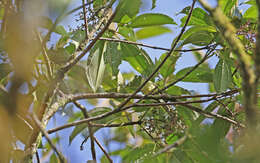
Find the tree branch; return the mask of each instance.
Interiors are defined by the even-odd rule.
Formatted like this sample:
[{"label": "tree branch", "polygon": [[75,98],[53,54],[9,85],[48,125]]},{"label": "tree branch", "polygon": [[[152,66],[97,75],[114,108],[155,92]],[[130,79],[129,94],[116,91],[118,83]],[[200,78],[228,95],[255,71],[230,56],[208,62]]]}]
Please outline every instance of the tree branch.
[{"label": "tree branch", "polygon": [[59,158],[59,161],[60,159],[61,163],[65,163],[66,161],[65,157],[64,157],[60,151],[58,151],[58,150],[54,144],[52,142],[48,134],[41,125],[41,123],[35,114],[33,114],[33,118],[35,123],[46,139],[47,140],[51,147],[55,152]]},{"label": "tree branch", "polygon": [[[160,47],[149,45],[141,43],[131,41],[125,40],[115,39],[111,38],[107,38],[101,37],[100,40],[109,41],[115,42],[119,42],[123,43],[136,45],[150,48],[155,49],[167,51],[170,51],[171,49]],[[190,49],[184,50],[180,50],[176,49],[173,51],[180,52],[187,52],[196,51],[208,49],[212,47],[213,46],[215,45],[209,45],[199,48]]]}]

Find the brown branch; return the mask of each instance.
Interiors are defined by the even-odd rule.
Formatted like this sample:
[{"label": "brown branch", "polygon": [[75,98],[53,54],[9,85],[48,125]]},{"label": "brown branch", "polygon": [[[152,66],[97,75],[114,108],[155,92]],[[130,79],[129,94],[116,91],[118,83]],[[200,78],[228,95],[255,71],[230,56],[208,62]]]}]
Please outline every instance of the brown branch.
[{"label": "brown branch", "polygon": [[110,163],[114,163],[113,162],[111,158],[107,152],[105,150],[99,141],[95,138],[94,137],[95,141],[99,147],[103,152]]},{"label": "brown branch", "polygon": [[128,122],[116,124],[101,124],[91,123],[90,125],[93,127],[99,127],[104,128],[109,127],[110,128],[115,127],[119,127],[128,126],[140,124],[139,125],[143,122],[141,121],[134,121],[132,122]]},{"label": "brown branch", "polygon": [[[128,122],[116,124],[102,124],[90,123],[90,126],[93,127],[107,128],[120,127],[135,125],[139,124],[139,125],[143,122],[141,121],[135,121],[131,122]],[[51,134],[60,130],[59,128],[54,128],[47,131],[50,135]]]},{"label": "brown branch", "polygon": [[[208,112],[194,106],[190,105],[188,104],[190,103],[180,102],[175,102],[171,103],[155,103],[154,105],[158,106],[163,105],[180,105],[184,106],[189,109],[203,115],[207,117],[213,117],[219,119],[221,119],[233,124],[241,127],[245,127],[244,125],[237,122],[227,117],[214,113]],[[71,127],[85,123],[92,121],[103,119],[108,114],[103,114],[93,117],[91,117],[86,119],[75,121],[71,123],[66,124],[48,131],[50,133],[56,132],[63,129]],[[108,115],[117,113],[118,112],[111,111],[112,112],[107,112],[110,114]],[[134,104],[138,106],[144,105],[146,104]],[[126,109],[129,109],[131,107],[126,107]],[[117,111],[119,112],[121,111]]]},{"label": "brown branch", "polygon": [[[102,38],[104,37],[100,38],[100,40],[109,41],[115,42],[119,42],[123,43],[136,45],[150,48],[155,49],[167,51],[168,51],[172,50],[168,48],[159,47],[145,44],[131,41],[118,39],[108,38]],[[180,52],[188,52],[195,51],[204,50],[212,47],[214,45],[209,45],[199,48],[190,49],[184,50],[180,50],[176,49],[173,51]]]},{"label": "brown branch", "polygon": [[35,114],[33,114],[33,119],[35,123],[46,139],[50,145],[51,147],[57,155],[58,156],[61,163],[65,163],[66,162],[65,158],[62,154],[56,147],[52,142],[48,134],[41,125],[41,123]]},{"label": "brown branch", "polygon": [[[241,90],[239,89],[236,89],[232,90],[220,93],[205,94],[191,95],[187,95],[175,96],[166,94],[154,95],[147,95],[145,98],[145,95],[138,94],[132,97],[131,99],[150,99],[157,100],[162,99],[168,101],[175,101],[176,99],[180,99],[195,98],[206,97],[221,96],[223,97],[233,95],[239,92]],[[104,98],[111,98],[115,99],[126,98],[130,97],[132,95],[129,93],[121,93],[113,92],[110,92],[106,93],[86,93],[74,94],[70,95],[70,94],[64,96],[68,96],[68,102],[71,102],[75,100],[88,99],[94,99],[99,98],[97,99]]]},{"label": "brown branch", "polygon": [[36,157],[37,163],[40,163],[40,157],[38,151],[36,151]]}]

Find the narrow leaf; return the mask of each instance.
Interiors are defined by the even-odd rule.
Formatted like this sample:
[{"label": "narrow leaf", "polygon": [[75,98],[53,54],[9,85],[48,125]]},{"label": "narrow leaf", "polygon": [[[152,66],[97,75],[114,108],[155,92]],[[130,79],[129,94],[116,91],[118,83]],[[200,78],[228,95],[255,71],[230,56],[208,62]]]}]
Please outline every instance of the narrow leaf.
[{"label": "narrow leaf", "polygon": [[221,92],[227,90],[232,80],[232,74],[231,69],[227,62],[224,60],[222,59],[221,58],[215,68],[214,77],[214,85],[217,92]]},{"label": "narrow leaf", "polygon": [[97,89],[100,85],[102,81],[104,73],[105,67],[104,57],[103,52],[104,54],[104,49],[106,49],[106,43],[99,41],[96,45],[90,52],[90,54],[88,57],[87,62],[86,73],[88,80],[89,84],[94,92],[96,92]]}]

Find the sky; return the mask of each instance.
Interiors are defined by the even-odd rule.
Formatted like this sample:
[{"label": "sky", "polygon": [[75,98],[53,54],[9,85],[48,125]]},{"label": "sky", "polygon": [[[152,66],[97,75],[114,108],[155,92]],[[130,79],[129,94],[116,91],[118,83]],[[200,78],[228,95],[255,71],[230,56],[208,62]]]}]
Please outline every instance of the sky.
[{"label": "sky", "polygon": [[[69,146],[69,136],[73,128],[68,128],[57,133],[61,136],[61,142],[60,149],[62,149],[64,154],[68,158],[70,162],[76,162],[78,163],[85,162],[91,158],[89,140],[85,147],[84,151],[80,151],[80,145],[84,139],[79,135]],[[157,0],[156,8],[150,11],[151,5],[151,0],[143,0],[145,5],[141,9],[142,13],[147,13],[151,12],[156,13],[162,13],[174,18],[175,22],[180,23],[180,19],[183,15],[175,16],[179,12],[185,7],[189,6],[193,0]],[[143,40],[139,40],[138,42],[161,47],[170,48],[173,39],[178,35],[180,31],[177,25],[169,25],[173,32],[148,39]],[[185,67],[193,66],[197,62],[191,53],[185,53],[179,60],[177,63],[176,68],[177,71]],[[182,86],[190,90],[193,90],[200,93],[207,93],[208,88],[207,84],[182,83],[183,82],[176,85]],[[52,119],[47,128],[51,128],[54,126],[60,126],[66,122],[66,118],[60,115],[56,115],[56,120]],[[104,144],[102,141],[103,137],[109,137],[110,133],[108,129],[103,129],[94,134],[100,142]],[[156,50],[144,48],[148,53],[152,59],[157,58],[164,52],[160,50]],[[114,142],[109,145],[110,150],[114,151],[113,150],[124,147],[124,144]],[[129,71],[129,65],[125,61],[120,67],[120,71]],[[62,24],[69,24],[73,21],[73,17],[68,17]],[[210,64],[213,68],[217,62],[217,58],[212,58]],[[98,158],[103,155],[103,154],[96,145]],[[81,0],[74,0],[74,7],[79,5],[81,2]],[[115,163],[120,163],[120,158],[113,157]],[[88,109],[95,107],[88,104],[85,104]],[[76,27],[76,23],[71,25]]]}]

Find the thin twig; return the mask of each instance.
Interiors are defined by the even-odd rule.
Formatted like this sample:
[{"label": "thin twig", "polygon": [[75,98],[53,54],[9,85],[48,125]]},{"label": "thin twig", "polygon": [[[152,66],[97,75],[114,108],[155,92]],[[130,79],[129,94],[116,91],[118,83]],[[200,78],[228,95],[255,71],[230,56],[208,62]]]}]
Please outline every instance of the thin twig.
[{"label": "thin twig", "polygon": [[38,39],[41,44],[42,51],[43,53],[43,57],[46,64],[48,76],[50,80],[52,77],[52,70],[49,57],[48,56],[45,45],[44,46],[43,41],[40,34],[36,29],[35,31]]},{"label": "thin twig", "polygon": [[56,147],[52,142],[48,134],[45,130],[41,125],[41,123],[35,114],[33,114],[33,118],[35,123],[42,133],[50,145],[53,150],[54,150],[58,157],[61,162],[64,163],[66,162],[65,158],[62,154]]},{"label": "thin twig", "polygon": [[110,127],[108,128],[113,127],[119,127],[128,126],[140,124],[143,122],[139,121],[134,121],[132,122],[128,122],[116,124],[101,124],[91,123],[90,126],[95,127],[103,127],[101,128]]},{"label": "thin twig", "polygon": [[[95,146],[94,140],[95,142],[94,133],[90,124],[90,122],[87,122],[89,132],[91,143],[91,147],[92,159],[96,161],[96,157]],[[89,118],[89,116],[87,112],[85,107],[78,102],[76,101],[74,101],[74,104],[82,111],[85,118]]]},{"label": "thin twig", "polygon": [[107,152],[106,152],[104,148],[99,141],[95,138],[94,139],[95,141],[99,147],[103,152],[110,163],[114,163],[113,162],[111,158]]},{"label": "thin twig", "polygon": [[[178,104],[184,106],[189,109],[196,112],[201,114],[207,117],[213,117],[219,119],[221,119],[233,124],[241,127],[245,127],[244,125],[237,122],[227,117],[214,113],[208,112],[194,106],[190,105],[186,103],[179,103],[178,101]],[[97,116],[89,118],[76,121],[66,124],[56,128],[52,129],[47,132],[51,133],[56,132],[63,129],[71,127],[85,123],[92,121],[103,119],[105,117],[107,117],[102,114]],[[111,111],[109,115],[111,114],[115,114],[115,112]],[[163,105],[165,105],[164,103]],[[119,110],[118,112],[120,112]]]},{"label": "thin twig", "polygon": [[[150,48],[155,49],[167,51],[169,51],[172,49],[166,48],[155,46],[150,45],[136,42],[126,40],[116,39],[110,38],[106,38],[102,37],[101,39],[100,37],[100,40],[109,41],[115,42],[119,42],[123,43],[136,45]],[[186,52],[197,51],[207,49],[212,47],[210,46],[214,46],[212,45],[208,45],[200,48],[189,49],[185,50],[180,50],[176,49],[173,51],[180,52]]]},{"label": "thin twig", "polygon": [[[225,92],[219,93],[204,94],[192,95],[185,95],[177,96],[165,94],[155,95],[147,95],[145,98],[145,95],[138,94],[132,97],[132,99],[150,99],[157,100],[162,99],[168,101],[176,101],[176,99],[198,98],[205,97],[210,97],[219,96],[223,97],[233,95],[240,92],[240,89],[233,89],[235,90],[230,90]],[[72,102],[76,100],[89,99],[94,99],[109,98],[118,99],[123,98],[127,98],[131,96],[131,94],[129,93],[122,93],[112,92],[109,92],[105,93],[84,93],[74,94],[70,94],[64,95],[68,97],[68,102]]]},{"label": "thin twig", "polygon": [[40,163],[40,157],[38,151],[36,151],[36,157],[37,163]]}]

